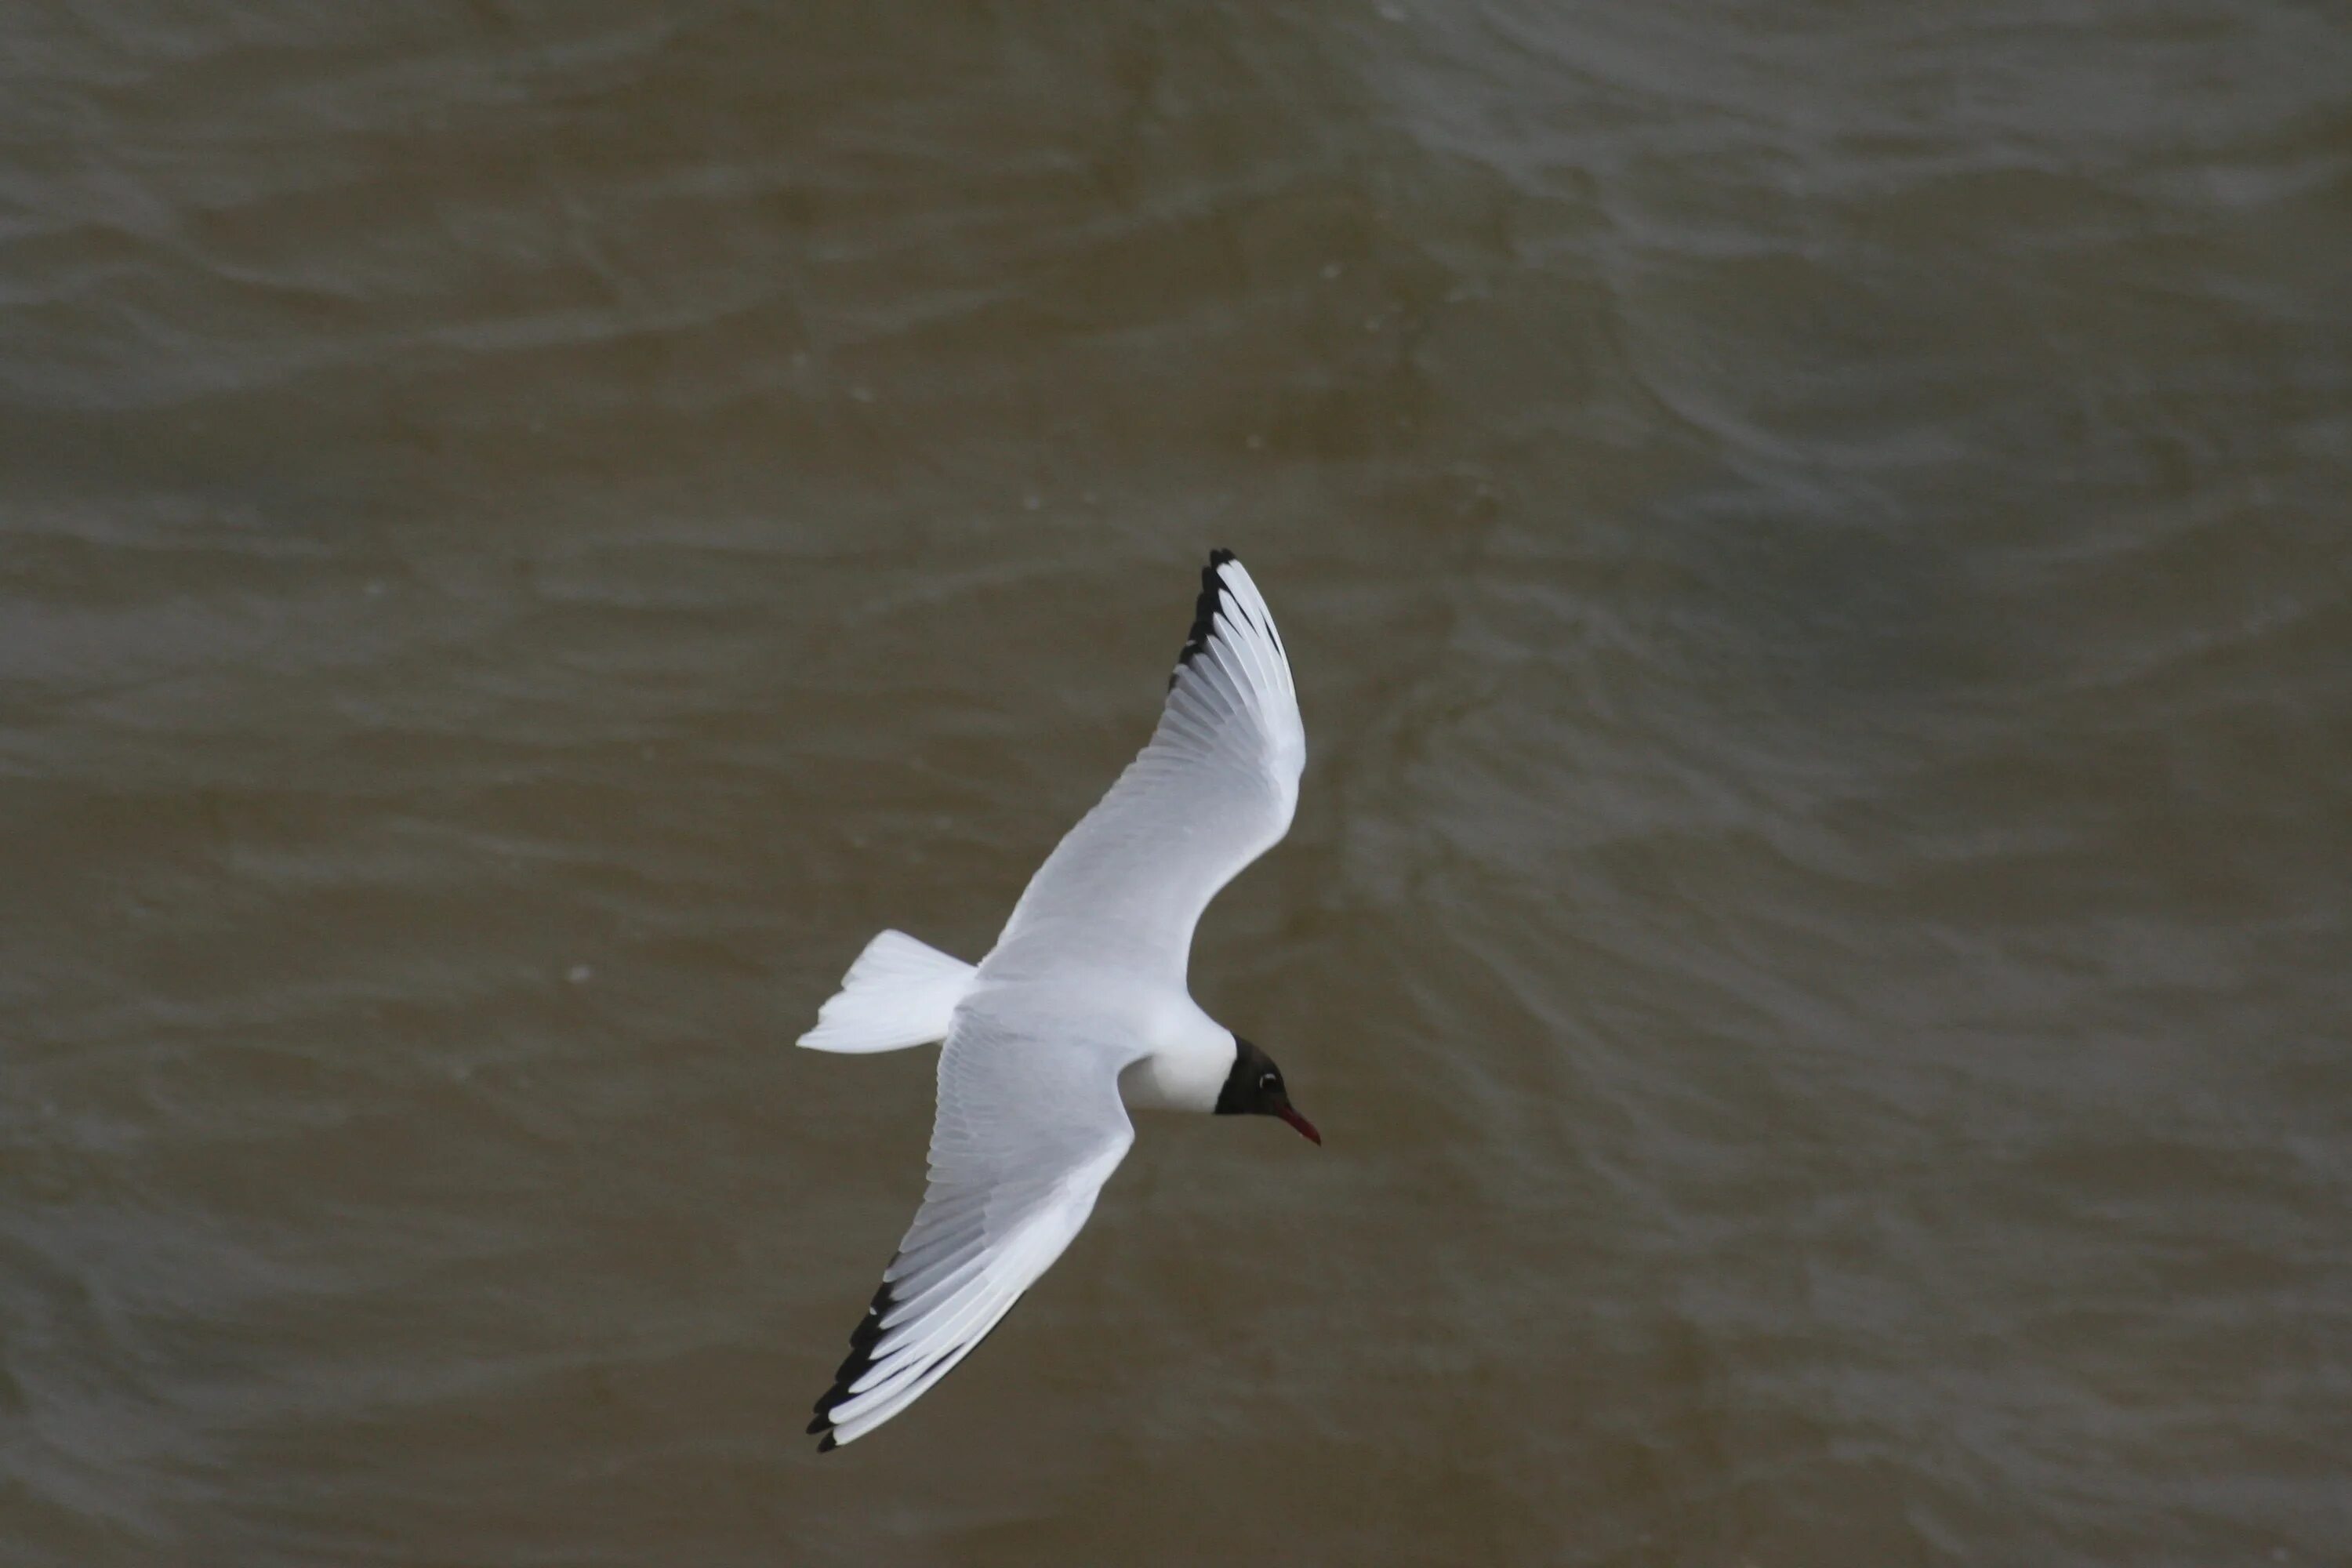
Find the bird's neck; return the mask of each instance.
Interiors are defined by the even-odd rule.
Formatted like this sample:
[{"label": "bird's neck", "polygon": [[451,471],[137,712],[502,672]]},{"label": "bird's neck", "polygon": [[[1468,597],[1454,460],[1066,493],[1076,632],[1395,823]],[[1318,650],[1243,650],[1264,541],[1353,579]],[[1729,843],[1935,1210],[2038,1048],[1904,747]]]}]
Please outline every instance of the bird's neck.
[{"label": "bird's neck", "polygon": [[1122,1072],[1120,1085],[1125,1102],[1132,1109],[1213,1111],[1235,1060],[1237,1049],[1233,1033],[1212,1020],[1187,998],[1183,1008],[1172,1012],[1153,1033],[1149,1051]]}]

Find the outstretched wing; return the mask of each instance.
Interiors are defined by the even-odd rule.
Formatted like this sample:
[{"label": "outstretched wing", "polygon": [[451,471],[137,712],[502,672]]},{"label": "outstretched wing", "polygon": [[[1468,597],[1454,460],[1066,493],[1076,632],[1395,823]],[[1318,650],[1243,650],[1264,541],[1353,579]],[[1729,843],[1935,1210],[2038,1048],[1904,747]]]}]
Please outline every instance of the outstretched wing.
[{"label": "outstretched wing", "polygon": [[1160,719],[1150,742],[1034,876],[982,970],[985,976],[1030,976],[1067,964],[1124,968],[1181,984],[1196,921],[1215,893],[1285,834],[1292,818],[1305,753],[1304,733],[1286,657],[1268,607],[1239,560],[1220,549],[1205,568],[1191,635],[1180,654]]},{"label": "outstretched wing", "polygon": [[824,1435],[821,1451],[855,1439],[902,1411],[959,1364],[1063,1251],[1088,1218],[1099,1191],[1131,1143],[1133,1133],[1118,1089],[1118,1073],[1129,1058],[1086,1043],[1078,1033],[1041,1038],[969,1005],[958,1013],[941,1057],[927,1194],[827,1393],[817,1403],[809,1432]]}]

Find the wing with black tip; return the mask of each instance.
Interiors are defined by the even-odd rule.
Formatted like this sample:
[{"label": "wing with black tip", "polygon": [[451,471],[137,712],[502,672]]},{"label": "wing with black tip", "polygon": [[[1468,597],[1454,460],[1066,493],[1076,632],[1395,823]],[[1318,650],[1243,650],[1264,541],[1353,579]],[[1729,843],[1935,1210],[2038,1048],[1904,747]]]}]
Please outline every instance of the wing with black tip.
[{"label": "wing with black tip", "polygon": [[1056,1028],[1025,1028],[978,1007],[959,1011],[942,1055],[927,1194],[809,1427],[824,1450],[854,1440],[899,1413],[945,1376],[988,1334],[1076,1236],[1090,1215],[1098,1193],[1130,1145],[1134,1135],[1118,1089],[1118,1071],[1133,1058],[1081,1042],[1084,1036]]},{"label": "wing with black tip", "polygon": [[1155,734],[1103,799],[1073,828],[1033,878],[983,967],[983,973],[1032,975],[1065,965],[1132,969],[1181,984],[1195,924],[1214,894],[1287,832],[1306,754],[1304,732],[1286,656],[1270,611],[1245,568],[1228,551],[1217,551],[1204,570],[1193,625],[1180,654]]}]

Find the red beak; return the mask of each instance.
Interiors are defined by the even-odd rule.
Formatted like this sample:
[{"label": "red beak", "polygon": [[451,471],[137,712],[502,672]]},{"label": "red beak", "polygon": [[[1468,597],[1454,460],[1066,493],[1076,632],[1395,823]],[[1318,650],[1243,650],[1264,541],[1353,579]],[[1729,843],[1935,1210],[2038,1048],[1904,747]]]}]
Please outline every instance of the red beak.
[{"label": "red beak", "polygon": [[1277,1109],[1276,1114],[1309,1141],[1320,1146],[1323,1141],[1314,1125],[1292,1108],[1286,1104]]}]

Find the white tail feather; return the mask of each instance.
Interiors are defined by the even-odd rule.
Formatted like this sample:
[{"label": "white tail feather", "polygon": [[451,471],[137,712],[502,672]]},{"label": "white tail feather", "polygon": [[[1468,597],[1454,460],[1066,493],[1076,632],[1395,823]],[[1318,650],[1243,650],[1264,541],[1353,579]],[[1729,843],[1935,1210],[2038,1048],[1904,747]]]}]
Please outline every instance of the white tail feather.
[{"label": "white tail feather", "polygon": [[971,987],[975,968],[898,931],[885,931],[872,940],[848,971],[840,990],[823,1005],[816,1026],[798,1039],[799,1046],[823,1051],[859,1054],[887,1051],[940,1040],[947,1035],[954,1008]]}]

